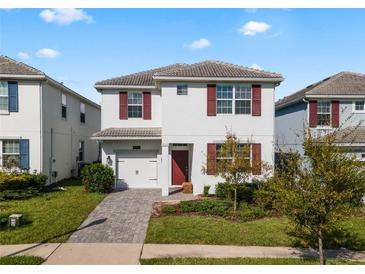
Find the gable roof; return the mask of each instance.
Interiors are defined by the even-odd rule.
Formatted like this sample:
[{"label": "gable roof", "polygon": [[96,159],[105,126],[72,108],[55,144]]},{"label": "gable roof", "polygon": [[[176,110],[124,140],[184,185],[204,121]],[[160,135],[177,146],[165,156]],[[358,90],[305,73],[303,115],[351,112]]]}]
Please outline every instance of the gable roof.
[{"label": "gable roof", "polygon": [[192,64],[185,64],[179,63],[154,69],[131,74],[100,81],[95,84],[96,89],[106,88],[116,86],[136,86],[155,87],[156,80],[170,79],[178,77],[184,80],[184,78],[199,78],[203,77],[208,78],[225,78],[228,80],[232,78],[242,79],[256,79],[263,80],[268,79],[273,82],[281,82],[283,79],[281,74],[264,71],[218,61],[203,61],[203,62]]},{"label": "gable roof", "polygon": [[0,75],[4,74],[5,75],[37,75],[44,76],[45,74],[41,71],[32,67],[21,62],[16,61],[6,56],[2,55],[0,57]]},{"label": "gable roof", "polygon": [[28,65],[22,62],[13,59],[9,57],[4,55],[0,55],[0,78],[9,79],[32,79],[43,80],[67,93],[71,94],[85,102],[99,109],[102,108],[98,104],[83,96],[57,81],[47,75],[42,71]]},{"label": "gable roof", "polygon": [[338,96],[365,95],[365,74],[358,73],[352,72],[341,72],[339,73],[324,79],[296,92],[277,101],[275,105],[276,110],[297,102],[301,100],[305,97],[316,96],[316,95],[323,96]]},{"label": "gable roof", "polygon": [[101,140],[105,140],[129,138],[146,138],[144,137],[160,139],[161,137],[161,128],[157,127],[155,128],[108,128],[95,133],[92,135],[92,139]]}]

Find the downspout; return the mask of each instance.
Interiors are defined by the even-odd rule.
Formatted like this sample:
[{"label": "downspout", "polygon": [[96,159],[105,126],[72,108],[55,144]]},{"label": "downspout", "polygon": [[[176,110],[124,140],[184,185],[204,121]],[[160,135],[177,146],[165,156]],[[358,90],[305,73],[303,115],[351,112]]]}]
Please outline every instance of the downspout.
[{"label": "downspout", "polygon": [[39,84],[39,95],[40,113],[40,168],[39,172],[41,173],[44,172],[43,167],[43,100],[42,95],[43,97],[43,86],[41,81]]}]

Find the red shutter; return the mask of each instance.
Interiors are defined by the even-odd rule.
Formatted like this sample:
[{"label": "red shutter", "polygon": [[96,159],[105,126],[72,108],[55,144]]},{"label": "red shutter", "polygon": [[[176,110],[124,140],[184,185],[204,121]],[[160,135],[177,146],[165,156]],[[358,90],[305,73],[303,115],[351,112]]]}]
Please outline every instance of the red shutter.
[{"label": "red shutter", "polygon": [[215,174],[216,166],[216,144],[208,143],[207,146],[207,174],[209,175],[213,175]]},{"label": "red shutter", "polygon": [[317,101],[309,101],[309,127],[313,128],[317,127]]},{"label": "red shutter", "polygon": [[253,170],[252,174],[255,175],[260,175],[261,173],[261,144],[252,144],[252,160]]},{"label": "red shutter", "polygon": [[151,92],[143,92],[143,119],[146,120],[151,120]]},{"label": "red shutter", "polygon": [[339,101],[332,101],[332,127],[334,128],[338,128],[339,126]]},{"label": "red shutter", "polygon": [[216,85],[214,84],[208,84],[207,87],[207,115],[210,116],[216,116]]},{"label": "red shutter", "polygon": [[128,119],[128,93],[126,92],[120,92],[119,95],[119,117],[121,120],[125,120]]},{"label": "red shutter", "polygon": [[252,85],[252,116],[261,116],[261,85]]}]

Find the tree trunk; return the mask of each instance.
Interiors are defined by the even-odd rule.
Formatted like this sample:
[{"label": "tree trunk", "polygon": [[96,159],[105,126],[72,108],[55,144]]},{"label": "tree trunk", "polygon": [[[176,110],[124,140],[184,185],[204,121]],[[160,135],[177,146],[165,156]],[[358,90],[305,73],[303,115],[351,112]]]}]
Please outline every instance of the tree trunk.
[{"label": "tree trunk", "polygon": [[234,192],[234,212],[236,212],[237,208],[237,187],[235,187]]},{"label": "tree trunk", "polygon": [[319,229],[318,236],[318,245],[319,255],[320,265],[325,265],[326,263],[323,247],[322,235],[322,231],[320,230]]}]

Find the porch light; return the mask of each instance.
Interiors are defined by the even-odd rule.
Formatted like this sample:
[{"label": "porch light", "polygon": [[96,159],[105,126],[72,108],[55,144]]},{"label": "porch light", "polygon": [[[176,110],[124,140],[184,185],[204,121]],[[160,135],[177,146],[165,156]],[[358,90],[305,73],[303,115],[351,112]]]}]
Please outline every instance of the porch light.
[{"label": "porch light", "polygon": [[107,159],[107,164],[110,166],[112,166],[112,160],[110,156],[108,156]]},{"label": "porch light", "polygon": [[22,218],[22,214],[13,214],[9,216],[9,226],[12,227],[18,227],[21,223]]}]

